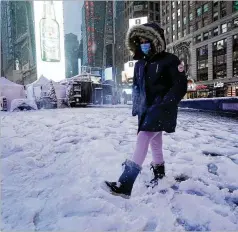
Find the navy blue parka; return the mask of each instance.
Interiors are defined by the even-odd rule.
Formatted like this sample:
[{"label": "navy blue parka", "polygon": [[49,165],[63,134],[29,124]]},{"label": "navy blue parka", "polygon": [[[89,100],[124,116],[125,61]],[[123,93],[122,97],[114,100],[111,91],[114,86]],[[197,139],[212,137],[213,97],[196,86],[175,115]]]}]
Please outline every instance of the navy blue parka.
[{"label": "navy blue parka", "polygon": [[[137,25],[133,27],[128,31],[126,39],[126,44],[128,48],[133,54],[135,60],[138,60],[135,65],[133,83],[133,104],[132,115],[134,116],[138,115],[138,131],[146,131],[155,132],[164,131],[168,133],[175,132],[177,122],[178,104],[185,95],[187,91],[187,78],[186,78],[183,66],[177,56],[170,53],[165,52],[166,46],[163,29],[156,23],[148,23],[141,25]],[[140,37],[151,41],[152,47],[152,52],[149,56],[145,56],[140,49],[139,37]]]}]

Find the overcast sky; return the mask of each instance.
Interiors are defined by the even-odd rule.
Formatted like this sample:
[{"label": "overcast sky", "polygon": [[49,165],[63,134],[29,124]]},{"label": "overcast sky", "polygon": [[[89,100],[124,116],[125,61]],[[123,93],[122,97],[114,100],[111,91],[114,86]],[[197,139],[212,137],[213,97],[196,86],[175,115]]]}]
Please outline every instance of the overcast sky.
[{"label": "overcast sky", "polygon": [[68,1],[63,1],[64,7],[64,26],[65,34],[72,33],[77,35],[78,36],[78,40],[80,41],[81,31],[81,26],[82,18],[81,9],[83,5],[84,1],[83,0],[71,1],[66,0]]}]

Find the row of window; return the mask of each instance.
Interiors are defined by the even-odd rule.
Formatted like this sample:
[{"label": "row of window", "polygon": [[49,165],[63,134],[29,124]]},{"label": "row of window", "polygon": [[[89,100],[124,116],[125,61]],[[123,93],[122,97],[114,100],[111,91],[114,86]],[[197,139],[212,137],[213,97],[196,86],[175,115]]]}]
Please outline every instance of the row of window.
[{"label": "row of window", "polygon": [[[175,4],[177,3],[178,7],[181,3],[181,1],[172,1],[172,8],[175,8]],[[162,4],[164,7],[165,5],[169,6],[169,2],[171,1],[163,1]],[[190,0],[190,2],[191,2],[191,1]]]},{"label": "row of window", "polygon": [[[222,34],[227,32],[228,30],[228,25],[229,27],[230,28],[234,28],[238,27],[238,18],[237,18],[233,20],[233,24],[231,26],[231,23],[226,23],[222,24],[218,27],[213,28],[211,31],[207,32],[207,31],[202,33],[202,34],[196,36],[196,37],[194,42],[198,43],[202,41],[206,41],[205,40],[209,39],[209,37],[214,36],[219,36],[217,35]],[[220,31],[220,33],[218,32]],[[220,30],[219,29],[220,27]]]},{"label": "row of window", "polygon": [[[206,31],[201,34],[197,35],[195,39],[194,37],[194,43],[198,43],[209,39],[209,37],[213,36],[217,36],[220,34],[222,34],[227,32],[228,30],[228,24],[230,23],[226,23],[222,24],[218,27],[213,28],[210,32]],[[174,40],[179,39],[187,35],[187,31],[186,27],[183,31],[179,30],[181,26],[181,22],[179,21],[178,20],[177,24],[173,24],[172,27],[172,41],[176,41]],[[238,27],[238,18],[237,18],[233,20],[233,28]],[[170,35],[171,31],[169,26],[164,33]],[[193,26],[190,26],[189,29],[189,33],[191,33],[193,29]],[[176,25],[178,29],[177,35],[177,39],[176,37]],[[169,43],[169,41],[167,38],[167,42]],[[230,27],[232,27],[231,24]],[[220,31],[220,33],[218,32]],[[220,27],[220,30],[219,29]]]},{"label": "row of window", "polygon": [[[205,4],[201,6],[196,9],[196,16],[199,17],[208,12],[209,7],[208,3],[205,3]],[[219,18],[219,12],[217,7],[218,5],[218,1],[213,1],[213,22],[217,21]],[[227,14],[226,6],[226,2],[225,1],[221,1],[220,4],[220,18],[222,18],[226,16]],[[208,25],[208,17],[206,16],[207,17],[203,17],[203,19],[198,21],[197,24],[197,30]],[[233,1],[233,11],[238,11],[238,1]],[[170,18],[168,15],[165,20],[163,22],[164,25],[168,23],[169,23]],[[175,20],[176,18],[176,14],[174,11],[172,14],[172,20]],[[189,20],[192,21],[194,17],[193,18],[193,13],[190,13],[189,16]],[[177,9],[177,16],[178,18],[181,14],[181,10],[179,9]],[[185,16],[183,19],[184,24],[188,23],[187,22],[187,18]],[[186,4],[184,4],[184,13],[187,9]],[[166,12],[165,8],[163,11],[164,15]],[[172,5],[173,7],[175,4],[173,0]],[[167,12],[169,12],[169,8],[168,7]]]},{"label": "row of window", "polygon": [[[213,79],[217,79],[226,78],[227,72],[227,65],[226,67],[227,59],[227,39],[224,39],[213,43],[213,50],[212,48],[213,56]],[[197,49],[197,80],[200,81],[204,81],[208,80],[208,46],[206,45]],[[233,76],[238,76],[238,35],[234,35],[233,38]]]}]

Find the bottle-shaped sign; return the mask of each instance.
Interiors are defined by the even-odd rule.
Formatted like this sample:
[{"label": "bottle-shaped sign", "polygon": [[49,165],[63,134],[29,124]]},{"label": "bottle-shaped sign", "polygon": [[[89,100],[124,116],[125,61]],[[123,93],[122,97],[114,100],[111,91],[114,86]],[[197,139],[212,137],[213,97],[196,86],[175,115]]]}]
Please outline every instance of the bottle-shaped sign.
[{"label": "bottle-shaped sign", "polygon": [[41,53],[41,57],[42,61],[49,62],[60,62],[60,36],[59,25],[57,21],[56,22],[55,11],[53,1],[44,1],[43,10],[43,16],[41,20],[40,21],[40,33]]}]

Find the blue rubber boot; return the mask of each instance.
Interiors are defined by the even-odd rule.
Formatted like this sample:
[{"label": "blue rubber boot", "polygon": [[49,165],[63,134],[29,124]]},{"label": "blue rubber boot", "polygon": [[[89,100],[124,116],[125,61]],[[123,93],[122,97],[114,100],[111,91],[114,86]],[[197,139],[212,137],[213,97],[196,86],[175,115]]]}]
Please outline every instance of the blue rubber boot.
[{"label": "blue rubber boot", "polygon": [[125,168],[123,172],[118,181],[119,182],[114,182],[104,181],[102,187],[103,189],[111,194],[116,196],[120,196],[126,199],[128,199],[130,198],[133,186],[134,183],[138,175],[142,168],[137,164],[132,161],[128,160],[127,160],[121,165],[125,165]]}]

